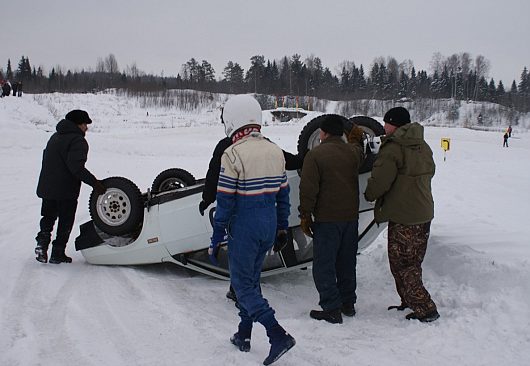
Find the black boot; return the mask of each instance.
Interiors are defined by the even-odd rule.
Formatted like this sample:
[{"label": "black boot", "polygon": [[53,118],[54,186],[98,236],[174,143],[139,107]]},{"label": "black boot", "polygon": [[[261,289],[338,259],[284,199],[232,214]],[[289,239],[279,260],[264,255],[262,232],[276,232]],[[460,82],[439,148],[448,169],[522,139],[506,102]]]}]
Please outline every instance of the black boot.
[{"label": "black boot", "polygon": [[356,313],[354,304],[351,302],[347,302],[349,303],[343,303],[341,308],[342,314],[349,317],[353,317]]},{"label": "black boot", "polygon": [[246,322],[245,321],[241,321],[238,326],[238,331],[230,339],[231,343],[237,347],[242,352],[249,352],[251,347],[250,345],[252,329],[252,321],[250,320]]},{"label": "black boot", "polygon": [[35,249],[36,259],[38,261],[42,263],[47,263],[48,261],[48,256],[47,252],[51,241],[51,233],[42,231],[40,231],[35,238],[37,242],[37,245]]},{"label": "black boot", "polygon": [[61,249],[57,249],[53,248],[52,251],[51,256],[49,260],[49,263],[57,264],[62,263],[71,263],[73,258],[66,256],[64,247]]},{"label": "black boot", "polygon": [[47,252],[48,250],[48,246],[46,245],[37,244],[36,249],[35,247],[36,260],[42,263],[47,263],[48,261],[48,256]]},{"label": "black boot", "polygon": [[263,361],[263,365],[269,365],[276,361],[284,354],[293,347],[296,343],[295,339],[283,329],[280,325],[277,325],[267,330],[267,334],[269,337],[269,342],[271,346],[269,354],[265,360]]},{"label": "black boot", "polygon": [[417,316],[417,314],[413,312],[406,315],[406,319],[411,320],[411,319],[415,319],[425,323],[432,322],[438,319],[440,316],[436,309],[424,316]]},{"label": "black boot", "polygon": [[402,303],[399,306],[395,305],[389,306],[387,310],[390,310],[395,309],[399,311],[402,311],[409,307],[406,304]]},{"label": "black boot", "polygon": [[332,310],[311,310],[310,313],[310,317],[317,320],[324,320],[330,323],[335,324],[342,324],[343,322],[342,316],[341,313],[341,309],[334,309]]}]

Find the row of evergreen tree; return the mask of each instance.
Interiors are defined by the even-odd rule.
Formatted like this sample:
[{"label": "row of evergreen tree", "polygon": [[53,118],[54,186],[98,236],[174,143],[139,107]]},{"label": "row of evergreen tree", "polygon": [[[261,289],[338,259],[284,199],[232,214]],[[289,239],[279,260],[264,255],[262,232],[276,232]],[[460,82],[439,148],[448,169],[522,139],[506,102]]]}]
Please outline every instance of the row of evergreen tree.
[{"label": "row of evergreen tree", "polygon": [[25,92],[39,93],[59,91],[64,92],[92,92],[112,88],[122,88],[134,92],[157,91],[169,89],[192,89],[212,92],[233,93],[250,92],[282,96],[286,95],[313,96],[324,99],[341,100],[375,99],[384,100],[413,100],[417,98],[452,98],[460,100],[488,101],[505,105],[523,112],[530,111],[530,74],[525,66],[518,83],[514,79],[508,90],[500,80],[497,84],[493,78],[487,79],[489,61],[480,55],[474,59],[467,53],[454,54],[447,58],[435,52],[430,65],[431,72],[416,70],[411,59],[399,63],[392,57],[376,58],[367,73],[362,64],[358,66],[352,61],[344,61],[335,72],[323,65],[320,58],[312,55],[303,60],[300,55],[286,56],[279,61],[266,59],[262,54],[250,57],[250,66],[246,72],[238,62],[229,61],[222,72],[222,77],[217,78],[213,67],[207,60],[197,61],[194,57],[182,65],[180,72],[176,77],[168,77],[144,74],[134,63],[120,71],[114,54],[98,59],[95,70],[65,71],[59,66],[55,67],[46,75],[42,67],[31,67],[29,57],[22,56],[15,71],[8,60],[5,73],[0,68],[0,79],[23,82]]}]

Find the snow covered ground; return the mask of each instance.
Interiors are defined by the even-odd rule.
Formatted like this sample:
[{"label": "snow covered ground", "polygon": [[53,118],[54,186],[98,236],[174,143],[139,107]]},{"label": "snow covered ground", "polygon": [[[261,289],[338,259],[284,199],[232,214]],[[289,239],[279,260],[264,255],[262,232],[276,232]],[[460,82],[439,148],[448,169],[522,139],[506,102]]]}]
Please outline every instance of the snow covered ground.
[{"label": "snow covered ground", "polygon": [[[75,365],[84,366],[117,365],[260,365],[270,349],[263,327],[255,326],[251,353],[239,353],[228,340],[238,326],[235,305],[224,297],[229,284],[170,264],[132,267],[109,267],[88,265],[72,245],[80,224],[88,220],[88,187],[83,185],[74,228],[67,252],[74,259],[72,264],[44,265],[34,260],[33,251],[39,218],[40,202],[35,193],[42,151],[58,119],[72,108],[87,109],[94,122],[86,135],[91,148],[87,167],[99,178],[125,175],[145,191],[159,171],[172,167],[181,167],[203,178],[214,146],[224,133],[214,109],[195,114],[166,110],[144,110],[109,95],[53,95],[41,97],[38,104],[31,95],[0,99],[0,253],[0,365]],[[406,313],[385,310],[399,301],[387,263],[386,232],[358,259],[358,297],[356,317],[337,326],[309,319],[309,310],[317,307],[318,299],[310,271],[298,271],[263,279],[263,290],[283,326],[297,339],[297,345],[279,361],[278,365],[530,365],[530,226],[527,221],[530,199],[530,136],[523,131],[510,140],[510,148],[502,148],[502,134],[461,129],[428,127],[425,135],[435,153],[437,171],[433,184],[436,209],[424,270],[424,282],[438,306],[442,317],[431,325],[403,319]],[[295,152],[298,135],[306,121],[270,124],[262,130],[283,148]],[[444,162],[440,142],[441,137],[451,137],[451,148]]]}]

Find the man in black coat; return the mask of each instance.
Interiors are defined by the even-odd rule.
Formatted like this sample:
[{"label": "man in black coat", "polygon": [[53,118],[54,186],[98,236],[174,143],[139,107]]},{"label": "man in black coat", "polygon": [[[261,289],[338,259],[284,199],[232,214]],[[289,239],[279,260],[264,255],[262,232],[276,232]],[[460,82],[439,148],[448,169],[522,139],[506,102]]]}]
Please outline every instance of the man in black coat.
[{"label": "man in black coat", "polygon": [[80,110],[72,110],[56,126],[56,132],[51,136],[43,153],[42,167],[37,188],[37,195],[42,199],[40,229],[36,237],[37,245],[35,249],[36,259],[40,262],[46,263],[48,259],[47,253],[51,238],[51,234],[56,220],[58,219],[58,225],[49,263],[71,263],[71,258],[65,255],[65,250],[74,222],[78,196],[80,192],[81,181],[93,187],[97,193],[101,195],[105,193],[105,187],[85,168],[89,147],[84,137],[90,123],[92,122],[87,112]]}]

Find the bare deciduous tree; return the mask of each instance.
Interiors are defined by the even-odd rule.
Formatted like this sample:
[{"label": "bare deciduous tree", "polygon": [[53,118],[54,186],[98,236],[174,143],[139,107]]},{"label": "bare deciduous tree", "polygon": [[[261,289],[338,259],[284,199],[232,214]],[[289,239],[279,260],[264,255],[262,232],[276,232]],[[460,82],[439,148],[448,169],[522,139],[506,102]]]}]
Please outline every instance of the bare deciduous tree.
[{"label": "bare deciduous tree", "polygon": [[105,67],[105,71],[111,74],[115,74],[119,72],[118,65],[115,55],[111,53],[105,58],[104,63]]}]

